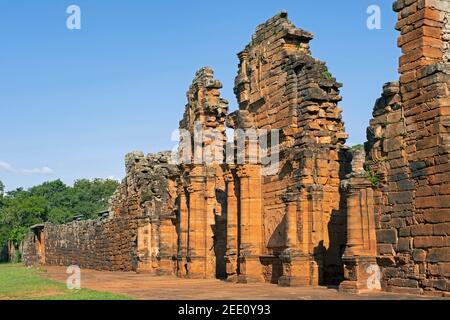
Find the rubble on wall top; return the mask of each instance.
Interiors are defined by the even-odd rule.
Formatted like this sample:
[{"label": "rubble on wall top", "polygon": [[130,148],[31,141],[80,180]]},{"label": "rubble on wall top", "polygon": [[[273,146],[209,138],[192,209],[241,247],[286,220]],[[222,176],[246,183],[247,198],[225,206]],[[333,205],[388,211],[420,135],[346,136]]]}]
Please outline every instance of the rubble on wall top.
[{"label": "rubble on wall top", "polygon": [[266,40],[271,37],[275,34],[280,34],[280,38],[286,38],[284,37],[294,38],[300,40],[300,42],[307,43],[314,38],[313,33],[297,28],[288,18],[288,13],[283,11],[258,26],[255,33],[252,38],[252,44],[254,45]]},{"label": "rubble on wall top", "polygon": [[352,172],[355,173],[364,173],[365,171],[364,167],[366,155],[365,150],[363,146],[359,146],[361,147],[354,148],[353,152],[352,167]]},{"label": "rubble on wall top", "polygon": [[214,78],[214,72],[212,68],[208,67],[203,67],[197,71],[191,87],[191,90],[195,87],[200,85],[201,86],[208,88],[215,89],[221,89],[222,87],[222,83]]},{"label": "rubble on wall top", "polygon": [[396,94],[400,92],[400,84],[398,81],[394,81],[392,82],[388,82],[384,84],[383,89],[383,93],[387,96],[394,94]]},{"label": "rubble on wall top", "polygon": [[395,12],[399,12],[403,10],[405,8],[415,4],[416,3],[418,4],[418,8],[419,10],[425,7],[430,7],[435,8],[442,11],[449,12],[450,12],[450,1],[448,0],[396,0],[393,4],[393,9]]}]

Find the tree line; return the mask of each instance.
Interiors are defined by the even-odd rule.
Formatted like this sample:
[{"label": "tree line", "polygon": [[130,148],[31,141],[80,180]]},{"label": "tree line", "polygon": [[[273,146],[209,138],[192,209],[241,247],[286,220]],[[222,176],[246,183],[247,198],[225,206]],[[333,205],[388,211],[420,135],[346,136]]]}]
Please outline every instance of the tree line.
[{"label": "tree line", "polygon": [[64,224],[70,222],[76,217],[81,216],[86,219],[96,219],[99,212],[108,210],[108,203],[109,199],[117,188],[119,184],[117,181],[108,179],[97,179],[91,180],[83,179],[75,182],[73,186],[68,186],[59,180],[44,183],[40,185],[27,189],[19,188],[13,191],[5,192],[5,186],[0,180],[0,261],[2,248],[4,256],[7,245],[14,245],[17,249],[31,226],[46,222],[57,224]]}]

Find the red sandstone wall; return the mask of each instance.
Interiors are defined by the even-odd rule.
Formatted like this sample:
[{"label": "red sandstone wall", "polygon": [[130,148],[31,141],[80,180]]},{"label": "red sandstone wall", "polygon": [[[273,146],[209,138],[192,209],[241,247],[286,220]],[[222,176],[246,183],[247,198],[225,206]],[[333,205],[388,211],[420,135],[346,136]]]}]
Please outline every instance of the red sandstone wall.
[{"label": "red sandstone wall", "polygon": [[383,286],[387,291],[442,295],[450,290],[450,117],[450,65],[448,61],[448,24],[450,12],[450,2],[441,0],[428,0],[412,1],[400,0],[395,2],[394,7],[400,17],[397,27],[401,34],[398,42],[403,54],[400,59],[400,82],[386,84],[381,98],[377,101],[369,130],[367,149],[368,153],[368,167],[379,184],[375,198],[376,211],[378,220],[377,227],[379,262],[383,270]]},{"label": "red sandstone wall", "polygon": [[[230,117],[236,118],[236,128],[249,128],[272,130],[280,130],[280,170],[276,174],[264,176],[262,182],[263,230],[263,254],[278,257],[286,248],[286,234],[290,232],[285,227],[286,204],[283,198],[286,193],[293,192],[299,204],[297,210],[298,220],[296,240],[301,251],[319,261],[322,281],[331,282],[337,281],[342,272],[340,259],[346,240],[345,198],[341,200],[339,185],[347,170],[348,159],[345,155],[345,142],[347,138],[341,116],[342,110],[336,106],[340,100],[339,91],[341,85],[332,77],[324,63],[311,57],[309,43],[314,36],[310,33],[297,28],[288,20],[286,13],[281,13],[258,26],[250,44],[239,54],[240,64],[235,90],[241,109]],[[266,278],[270,281],[283,275],[278,260],[274,259],[271,268],[266,270]],[[246,127],[239,123],[239,119],[245,119]],[[317,194],[319,198],[313,198],[313,194]]]}]

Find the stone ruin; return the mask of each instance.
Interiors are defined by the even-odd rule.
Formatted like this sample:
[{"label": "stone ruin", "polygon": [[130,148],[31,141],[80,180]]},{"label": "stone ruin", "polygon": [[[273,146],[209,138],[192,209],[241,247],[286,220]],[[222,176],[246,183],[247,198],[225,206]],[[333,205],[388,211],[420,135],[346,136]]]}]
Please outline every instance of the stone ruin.
[{"label": "stone ruin", "polygon": [[[251,41],[238,56],[240,61],[234,89],[239,106],[237,111],[229,113],[228,102],[220,97],[221,84],[209,67],[198,71],[187,94],[188,101],[180,127],[180,139],[188,150],[180,148],[177,155],[183,162],[173,163],[174,155],[169,152],[146,156],[139,151],[126,155],[126,177],[111,200],[109,214],[96,221],[83,221],[61,226],[47,224],[34,227],[25,242],[24,257],[25,264],[72,265],[101,270],[146,272],[156,275],[173,275],[184,278],[216,278],[238,283],[263,282],[289,286],[339,285],[341,291],[355,293],[379,290],[450,297],[450,75],[449,30],[450,2],[441,0],[398,0],[393,5],[399,16],[397,28],[401,33],[399,43],[403,54],[400,60],[400,81],[387,83],[375,105],[364,148],[349,149],[345,144],[347,137],[339,106],[341,85],[332,77],[324,63],[312,57],[308,46],[314,35],[294,26],[283,12],[257,27]],[[262,147],[259,132],[278,132],[278,139]],[[270,170],[267,160],[270,156],[278,158],[278,170]],[[199,144],[195,138],[199,131],[207,132]],[[240,134],[251,130],[258,134],[245,136],[242,144]],[[251,159],[252,148],[259,149],[260,157]],[[233,137],[227,137],[227,127],[234,130]]]}]

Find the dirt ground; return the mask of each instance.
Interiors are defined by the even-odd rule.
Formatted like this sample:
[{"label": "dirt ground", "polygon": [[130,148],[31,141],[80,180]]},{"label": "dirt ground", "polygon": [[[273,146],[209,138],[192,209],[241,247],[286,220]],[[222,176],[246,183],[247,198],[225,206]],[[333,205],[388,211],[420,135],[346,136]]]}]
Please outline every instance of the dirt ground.
[{"label": "dirt ground", "polygon": [[[137,299],[148,300],[369,300],[403,300],[407,299],[420,300],[433,299],[429,297],[383,293],[357,295],[341,294],[336,289],[324,288],[284,288],[268,284],[250,284],[244,285],[224,282],[217,280],[194,280],[180,279],[173,277],[158,277],[144,274],[98,271],[82,269],[81,274],[81,288],[120,294],[125,294]],[[66,268],[60,267],[45,267],[45,276],[51,279],[63,282],[67,280]]]}]

